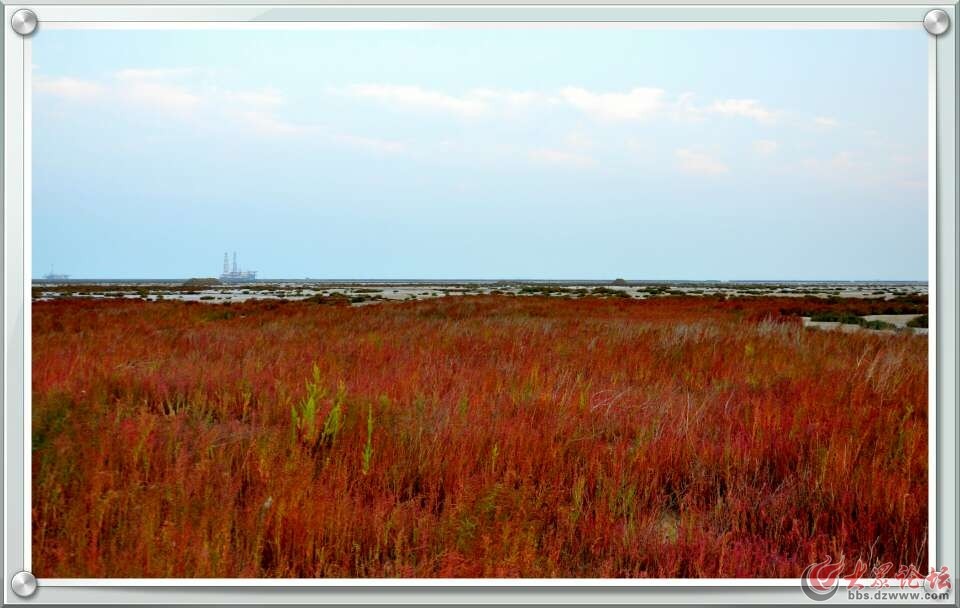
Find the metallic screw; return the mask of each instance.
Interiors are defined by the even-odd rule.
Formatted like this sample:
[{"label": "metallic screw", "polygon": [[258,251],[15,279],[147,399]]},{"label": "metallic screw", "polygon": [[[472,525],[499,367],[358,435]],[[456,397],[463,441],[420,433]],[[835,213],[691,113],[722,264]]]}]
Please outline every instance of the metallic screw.
[{"label": "metallic screw", "polygon": [[38,19],[35,13],[28,9],[21,9],[14,12],[11,19],[11,27],[16,33],[22,36],[29,36],[36,30],[38,23]]},{"label": "metallic screw", "polygon": [[18,596],[24,598],[31,596],[37,590],[37,581],[33,573],[22,571],[13,576],[11,583],[11,587],[14,593]]},{"label": "metallic screw", "polygon": [[950,19],[948,14],[942,9],[933,9],[926,13],[923,22],[924,28],[931,34],[935,36],[939,36],[947,31],[950,25]]}]

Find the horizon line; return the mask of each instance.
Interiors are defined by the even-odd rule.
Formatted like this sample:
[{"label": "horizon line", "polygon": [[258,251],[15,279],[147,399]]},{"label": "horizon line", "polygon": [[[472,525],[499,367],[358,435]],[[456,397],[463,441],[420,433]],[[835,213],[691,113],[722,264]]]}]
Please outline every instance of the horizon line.
[{"label": "horizon line", "polygon": [[[275,282],[279,281],[294,282],[350,283],[361,282],[367,283],[430,282],[456,282],[460,281],[477,282],[498,282],[605,283],[624,282],[628,284],[637,283],[799,283],[929,283],[929,279],[861,278],[852,279],[830,278],[765,278],[731,279],[700,278],[696,279],[666,278],[644,278],[640,279],[610,278],[591,279],[587,278],[471,278],[467,277],[453,278],[345,278],[301,277],[273,277],[271,278],[255,278],[234,283]],[[31,281],[61,282],[66,281],[172,281],[215,280],[229,285],[232,281],[223,281],[218,277],[195,276],[191,277],[74,277],[66,274],[64,278],[31,277]]]}]

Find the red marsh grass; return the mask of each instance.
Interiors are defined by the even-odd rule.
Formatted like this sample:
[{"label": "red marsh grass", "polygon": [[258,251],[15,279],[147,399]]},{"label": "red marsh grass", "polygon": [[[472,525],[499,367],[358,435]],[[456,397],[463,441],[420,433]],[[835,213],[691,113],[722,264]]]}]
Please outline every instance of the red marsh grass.
[{"label": "red marsh grass", "polygon": [[[250,302],[226,306],[178,302],[63,300],[33,304],[33,567],[39,577],[798,577],[806,565],[827,556],[927,566],[927,338],[920,335],[807,331],[792,313],[798,299],[669,297],[649,300],[481,296],[352,307],[306,302]],[[845,300],[837,305],[852,311],[858,302]]]}]

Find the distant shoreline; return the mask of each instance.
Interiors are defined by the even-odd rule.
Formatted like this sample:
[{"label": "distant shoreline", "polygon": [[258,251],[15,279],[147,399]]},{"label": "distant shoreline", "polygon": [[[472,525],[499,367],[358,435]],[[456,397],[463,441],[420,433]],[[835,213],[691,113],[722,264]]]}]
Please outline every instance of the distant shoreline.
[{"label": "distant shoreline", "polygon": [[[929,280],[850,279],[813,279],[809,280],[795,279],[718,280],[714,279],[695,280],[691,279],[649,279],[627,280],[608,279],[604,280],[578,279],[340,279],[318,278],[282,278],[268,279],[264,278],[247,281],[229,282],[219,282],[223,285],[289,284],[347,285],[457,285],[461,284],[480,285],[563,285],[580,286],[609,285],[614,284],[628,286],[657,285],[929,285]],[[53,279],[33,278],[31,283],[44,285],[61,284],[116,284],[120,285],[151,284],[180,284],[191,280],[191,278],[165,279],[140,278],[134,279]]]}]

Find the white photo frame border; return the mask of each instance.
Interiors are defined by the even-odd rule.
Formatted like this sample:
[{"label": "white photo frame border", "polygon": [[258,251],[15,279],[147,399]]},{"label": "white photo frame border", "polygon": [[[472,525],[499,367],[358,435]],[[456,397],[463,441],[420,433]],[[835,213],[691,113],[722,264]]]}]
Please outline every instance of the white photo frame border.
[{"label": "white photo frame border", "polygon": [[[39,579],[36,592],[25,599],[13,593],[9,582],[20,571],[30,571],[30,405],[25,388],[30,385],[30,348],[31,156],[30,39],[15,33],[9,25],[14,11],[27,7],[37,14],[41,28],[102,29],[254,29],[347,27],[351,24],[404,26],[431,23],[442,27],[482,23],[496,28],[539,23],[596,24],[662,28],[796,28],[841,29],[923,27],[923,18],[932,8],[946,11],[952,24],[945,34],[930,37],[928,58],[929,118],[929,224],[930,370],[929,449],[929,563],[948,567],[957,590],[957,464],[958,340],[958,208],[957,163],[958,157],[956,5],[850,3],[839,5],[773,3],[726,5],[710,0],[708,5],[611,4],[603,6],[543,4],[512,5],[448,4],[316,5],[235,2],[213,5],[180,4],[136,5],[117,0],[98,5],[41,0],[28,5],[4,5],[3,90],[3,377],[4,603],[233,603],[553,603],[794,603],[805,600],[798,579],[120,579]],[[845,592],[833,599],[847,601]]]}]

